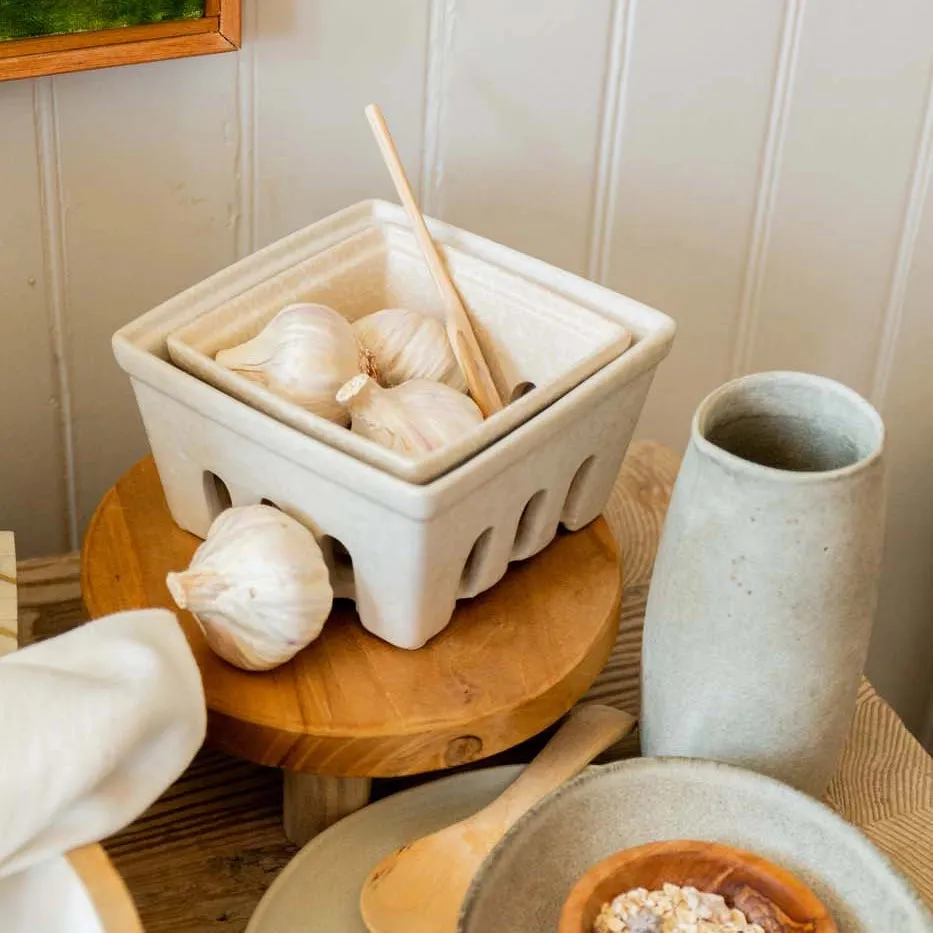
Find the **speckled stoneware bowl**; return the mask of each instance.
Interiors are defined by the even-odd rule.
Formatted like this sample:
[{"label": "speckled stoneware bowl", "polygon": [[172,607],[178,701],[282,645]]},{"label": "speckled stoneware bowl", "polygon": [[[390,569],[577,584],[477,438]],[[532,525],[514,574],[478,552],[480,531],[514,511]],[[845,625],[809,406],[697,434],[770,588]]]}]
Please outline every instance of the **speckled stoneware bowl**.
[{"label": "speckled stoneware bowl", "polygon": [[841,933],[933,933],[933,917],[906,881],[858,830],[819,802],[771,778],[718,763],[686,759],[636,759],[589,770],[549,796],[516,823],[480,869],[465,900],[458,927],[459,933],[489,933],[495,929],[515,933],[540,933],[557,930],[562,906],[577,879],[596,863],[619,850],[661,840],[686,839],[717,841],[759,854],[798,876],[829,909]]}]

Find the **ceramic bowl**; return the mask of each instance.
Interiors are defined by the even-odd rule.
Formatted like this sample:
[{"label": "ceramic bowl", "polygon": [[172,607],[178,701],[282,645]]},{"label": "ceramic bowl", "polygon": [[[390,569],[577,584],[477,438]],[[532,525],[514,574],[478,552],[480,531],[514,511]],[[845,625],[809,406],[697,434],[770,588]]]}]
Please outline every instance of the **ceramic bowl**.
[{"label": "ceramic bowl", "polygon": [[823,902],[841,933],[933,933],[933,917],[905,879],[863,835],[821,803],[773,779],[727,765],[690,759],[643,758],[614,763],[585,772],[540,802],[512,827],[478,872],[464,902],[458,925],[459,933],[487,933],[494,930],[525,933],[557,930],[562,908],[576,882],[595,864],[621,850],[659,841],[690,839],[718,842],[755,853],[794,874]]},{"label": "ceramic bowl", "polygon": [[643,845],[616,853],[594,866],[576,883],[563,907],[558,933],[591,933],[603,906],[617,895],[638,888],[657,890],[668,883],[722,896],[728,905],[742,910],[748,920],[767,930],[805,930],[809,933],[837,933],[837,927],[825,907],[807,886],[791,873],[752,853],[721,844],[690,840],[674,840]]}]

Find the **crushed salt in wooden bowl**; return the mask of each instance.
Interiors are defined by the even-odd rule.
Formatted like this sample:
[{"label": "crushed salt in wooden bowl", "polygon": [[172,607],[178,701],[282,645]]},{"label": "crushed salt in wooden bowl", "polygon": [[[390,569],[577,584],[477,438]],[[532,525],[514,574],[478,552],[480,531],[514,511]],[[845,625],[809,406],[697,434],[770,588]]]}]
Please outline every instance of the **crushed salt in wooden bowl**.
[{"label": "crushed salt in wooden bowl", "polygon": [[917,894],[861,832],[818,801],[769,777],[708,760],[639,758],[590,769],[558,789],[518,820],[485,861],[464,900],[457,933],[488,933],[492,930],[526,933],[558,930],[563,907],[576,884],[592,867],[618,852],[660,840],[709,839],[768,858],[802,881],[822,903],[842,933],[933,933],[933,917]]},{"label": "crushed salt in wooden bowl", "polygon": [[560,920],[559,933],[591,933],[604,906],[618,896],[635,889],[660,890],[666,884],[721,896],[729,907],[740,910],[749,924],[755,924],[766,933],[838,933],[837,927],[826,908],[805,883],[788,871],[752,853],[719,843],[680,840],[652,843],[620,851],[596,864],[579,879],[565,902]]}]

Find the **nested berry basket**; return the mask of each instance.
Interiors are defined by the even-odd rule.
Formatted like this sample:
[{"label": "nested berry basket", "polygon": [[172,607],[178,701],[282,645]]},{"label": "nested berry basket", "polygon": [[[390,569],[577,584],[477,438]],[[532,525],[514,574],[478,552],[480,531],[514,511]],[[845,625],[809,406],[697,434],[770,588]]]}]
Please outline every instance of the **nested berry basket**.
[{"label": "nested berry basket", "polygon": [[[575,531],[603,510],[659,361],[670,351],[674,323],[661,313],[566,272],[450,226],[428,222],[474,322],[477,335],[503,398],[532,383],[535,389],[491,418],[461,443],[418,460],[407,460],[277,398],[215,364],[215,350],[255,335],[280,307],[294,301],[325,302],[352,320],[385,306],[409,307],[441,316],[441,308],[418,256],[402,208],[372,200],[358,204],[267,247],[156,308],[120,330],[112,340],[117,361],[130,376],[171,512],[177,524],[202,538],[221,508],[267,500],[312,527],[330,564],[336,594],[354,599],[364,627],[403,648],[418,648],[448,624],[458,598],[470,598],[497,583],[511,561],[529,557],[550,543],[561,524]],[[631,334],[633,345],[619,355]]]}]

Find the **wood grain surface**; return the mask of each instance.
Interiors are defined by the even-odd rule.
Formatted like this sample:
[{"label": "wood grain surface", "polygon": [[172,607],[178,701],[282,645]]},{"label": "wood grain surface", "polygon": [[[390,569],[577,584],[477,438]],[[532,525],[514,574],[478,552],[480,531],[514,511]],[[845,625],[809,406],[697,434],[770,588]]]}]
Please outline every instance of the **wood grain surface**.
[{"label": "wood grain surface", "polygon": [[[256,762],[295,771],[338,776],[382,777],[421,773],[463,764],[514,746],[552,724],[578,700],[605,665],[618,629],[622,588],[620,553],[606,522],[601,519],[575,534],[562,534],[537,557],[515,564],[497,587],[459,604],[450,626],[417,652],[395,648],[363,630],[350,603],[338,602],[319,639],[285,665],[269,672],[243,672],[212,653],[192,615],[178,613],[201,670],[209,712],[208,741],[212,747]],[[82,591],[92,618],[125,609],[159,606],[175,608],[164,583],[167,572],[186,568],[200,540],[176,527],[169,514],[154,463],[149,457],[130,470],[103,499],[92,520],[82,552]]]}]

